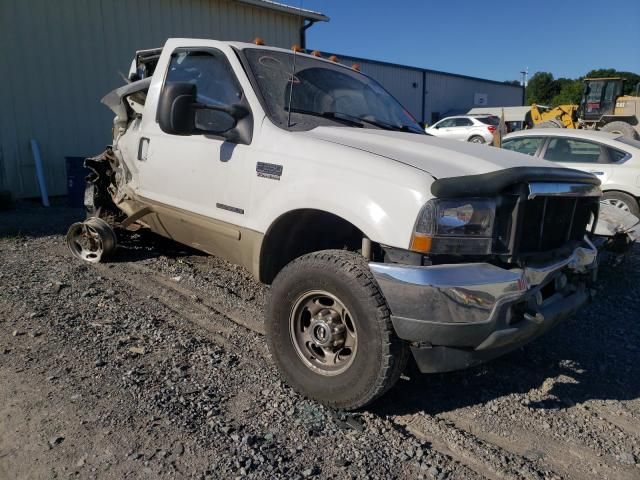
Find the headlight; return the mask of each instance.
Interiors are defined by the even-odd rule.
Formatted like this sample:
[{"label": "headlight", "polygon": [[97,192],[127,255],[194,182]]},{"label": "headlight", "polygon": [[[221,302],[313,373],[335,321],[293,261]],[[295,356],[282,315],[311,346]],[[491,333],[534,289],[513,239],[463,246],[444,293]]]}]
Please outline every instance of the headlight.
[{"label": "headlight", "polygon": [[494,199],[476,198],[461,198],[459,199],[433,199],[426,203],[422,209],[417,220],[411,240],[410,249],[418,252],[436,254],[491,254],[492,239],[496,205]]}]

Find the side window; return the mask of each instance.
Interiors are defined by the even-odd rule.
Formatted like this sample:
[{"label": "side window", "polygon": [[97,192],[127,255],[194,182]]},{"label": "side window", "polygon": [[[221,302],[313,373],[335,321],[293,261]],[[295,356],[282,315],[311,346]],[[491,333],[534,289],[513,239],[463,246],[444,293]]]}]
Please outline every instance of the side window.
[{"label": "side window", "polygon": [[467,118],[456,118],[455,121],[455,126],[460,127],[472,126],[473,124],[472,120],[471,120]]},{"label": "side window", "polygon": [[629,156],[627,153],[610,147],[607,147],[609,157],[611,162],[615,163],[621,161]]},{"label": "side window", "polygon": [[533,156],[538,150],[542,144],[544,139],[541,137],[525,137],[523,138],[516,138],[512,139],[504,140],[502,144],[502,148]]},{"label": "side window", "polygon": [[455,124],[455,119],[444,119],[446,120],[442,120],[437,126],[440,128],[446,128],[453,127]]},{"label": "side window", "polygon": [[545,153],[544,158],[552,161],[586,163],[605,163],[606,159],[603,155],[599,145],[591,142],[566,138],[552,138]]},{"label": "side window", "polygon": [[228,61],[223,53],[213,50],[209,51],[189,50],[177,50],[172,55],[165,83],[174,82],[188,82],[197,85],[197,100],[202,103],[209,104],[220,104],[229,105],[238,103],[242,98],[242,90]]}]

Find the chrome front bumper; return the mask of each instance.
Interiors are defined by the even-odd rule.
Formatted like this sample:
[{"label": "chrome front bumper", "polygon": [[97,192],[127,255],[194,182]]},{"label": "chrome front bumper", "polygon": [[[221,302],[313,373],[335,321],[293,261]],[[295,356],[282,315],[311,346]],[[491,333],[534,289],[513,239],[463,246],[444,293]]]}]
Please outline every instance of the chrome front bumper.
[{"label": "chrome front bumper", "polygon": [[480,363],[526,343],[545,331],[560,320],[572,314],[587,301],[589,294],[586,282],[596,269],[597,249],[585,238],[585,243],[564,259],[540,265],[529,265],[524,268],[505,269],[486,263],[456,264],[421,267],[373,262],[369,265],[389,305],[396,334],[401,338],[412,343],[413,354],[421,370],[426,372],[455,370]]}]

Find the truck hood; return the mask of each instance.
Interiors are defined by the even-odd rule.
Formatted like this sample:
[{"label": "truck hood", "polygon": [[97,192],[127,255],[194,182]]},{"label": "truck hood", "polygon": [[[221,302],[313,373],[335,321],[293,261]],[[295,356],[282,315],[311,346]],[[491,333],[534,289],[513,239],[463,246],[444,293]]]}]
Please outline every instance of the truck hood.
[{"label": "truck hood", "polygon": [[437,179],[487,173],[512,167],[556,167],[553,163],[522,154],[485,145],[480,145],[454,140],[450,140],[424,135],[364,128],[330,127],[319,127],[301,134],[316,139],[375,154],[413,167],[428,173]]}]

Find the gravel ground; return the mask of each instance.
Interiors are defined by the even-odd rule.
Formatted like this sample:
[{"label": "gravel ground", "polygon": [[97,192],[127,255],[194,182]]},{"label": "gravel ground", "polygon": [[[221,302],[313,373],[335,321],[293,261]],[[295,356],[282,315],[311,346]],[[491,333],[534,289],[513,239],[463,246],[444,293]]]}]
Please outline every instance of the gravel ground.
[{"label": "gravel ground", "polygon": [[255,282],[247,271],[142,231],[126,237],[111,263],[89,266],[71,259],[62,240],[69,223],[82,218],[82,212],[57,204],[47,210],[23,202],[14,210],[0,215],[0,478],[339,478],[512,479],[640,479],[640,335],[637,324],[640,301],[640,247],[621,268],[603,269],[596,301],[531,345],[479,368],[443,375],[419,375],[411,366],[396,387],[375,404],[357,413],[334,412],[298,395],[280,381],[264,344],[262,319],[269,288]]}]

